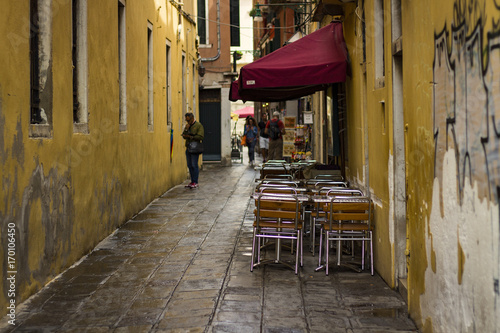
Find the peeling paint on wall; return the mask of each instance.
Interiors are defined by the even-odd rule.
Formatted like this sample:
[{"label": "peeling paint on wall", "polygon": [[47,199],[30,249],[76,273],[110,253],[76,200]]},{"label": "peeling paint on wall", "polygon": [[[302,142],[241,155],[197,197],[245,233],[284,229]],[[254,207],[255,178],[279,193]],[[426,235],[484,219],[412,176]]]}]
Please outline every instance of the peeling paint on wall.
[{"label": "peeling paint on wall", "polygon": [[[484,31],[485,21],[489,20],[485,1],[469,0],[456,0],[453,7],[454,19],[449,30],[445,28],[434,36],[434,51],[433,77],[434,89],[433,104],[435,157],[432,208],[429,218],[426,246],[427,260],[433,264],[425,271],[425,292],[420,299],[422,320],[431,323],[435,332],[495,332],[500,326],[500,294],[498,289],[500,274],[500,216],[499,209],[500,161],[500,31]],[[493,18],[493,29],[499,29]],[[487,40],[482,39],[486,32]]]},{"label": "peeling paint on wall", "polygon": [[394,246],[395,240],[395,221],[396,219],[394,209],[394,200],[392,198],[394,198],[394,166],[393,155],[389,153],[388,168],[388,180],[389,198],[391,198],[389,202],[389,222],[388,220],[389,226],[388,230],[389,232],[389,239],[391,246]]},{"label": "peeling paint on wall", "polygon": [[99,198],[98,210],[100,215],[100,222],[106,221],[105,226],[107,232],[111,232],[115,228],[119,226],[123,207],[122,198],[122,185],[118,179],[112,179],[109,182],[105,175],[102,188],[96,189],[94,194],[96,198]]},{"label": "peeling paint on wall", "polygon": [[[6,4],[4,24],[0,24],[0,34],[5,40],[0,49],[9,66],[0,66],[0,176],[2,183],[0,190],[0,266],[3,278],[7,271],[7,257],[8,241],[4,226],[15,225],[17,271],[16,282],[16,302],[20,303],[85,254],[122,223],[167,189],[184,181],[187,173],[184,154],[174,154],[169,164],[165,158],[170,155],[170,128],[166,120],[182,123],[181,98],[174,94],[167,99],[159,95],[154,98],[155,107],[165,110],[171,105],[172,114],[156,113],[154,133],[142,126],[144,105],[147,106],[141,68],[147,61],[142,51],[133,47],[127,48],[127,81],[132,83],[132,97],[127,106],[127,130],[119,130],[119,68],[113,65],[119,57],[118,52],[116,36],[101,33],[114,27],[113,23],[99,18],[116,13],[117,4],[104,1],[88,3],[87,10],[88,50],[106,50],[101,56],[89,58],[88,72],[101,74],[88,77],[89,109],[88,127],[84,132],[75,127],[72,111],[73,103],[71,36],[71,0],[37,0],[40,23],[31,22],[35,2],[10,2]],[[165,74],[155,75],[154,90],[163,91],[166,80],[165,40],[174,40],[177,32],[177,7],[163,3],[161,10],[165,14],[153,23],[155,30],[155,72]],[[197,59],[197,50],[194,34],[186,34],[182,44],[171,44],[171,55],[169,61],[172,91],[181,90],[181,75],[182,51],[189,61]],[[141,22],[157,16],[156,0],[127,3],[127,15],[132,18],[127,24],[127,31],[141,31]],[[46,119],[33,119],[30,110],[30,92],[38,88],[41,94],[39,106],[44,109]],[[9,299],[4,278],[0,286],[0,316],[5,315]],[[30,36],[35,31],[39,32],[37,56],[30,57]],[[145,35],[132,33],[127,36],[127,45],[141,44]],[[18,79],[29,78],[32,71],[30,63],[39,67],[37,81]],[[191,74],[187,92],[195,95],[198,87]],[[184,19],[184,31],[195,29],[194,21]],[[173,151],[183,151],[183,141],[174,141]],[[194,10],[194,3],[188,0],[185,5]],[[46,121],[49,126],[38,126]]]},{"label": "peeling paint on wall", "polygon": [[16,134],[14,135],[12,147],[12,157],[18,162],[20,166],[24,166],[24,160],[25,152],[24,154],[23,134],[21,120],[19,116],[16,127]]},{"label": "peeling paint on wall", "polygon": [[[31,175],[28,186],[24,190],[21,198],[13,199],[7,203],[3,210],[5,215],[1,216],[2,220],[15,223],[16,227],[16,248],[18,285],[20,294],[34,284],[44,284],[46,279],[54,276],[58,273],[52,270],[57,266],[64,266],[68,264],[67,256],[71,251],[71,237],[73,230],[73,202],[70,187],[69,172],[59,174],[57,169],[51,169],[46,176],[43,166],[36,161],[37,166]],[[3,188],[13,193],[17,193],[17,183],[8,182],[9,189]],[[6,252],[7,246],[7,237],[1,236],[2,247]],[[2,236],[6,234],[7,222],[2,225]],[[6,276],[7,268],[2,266],[3,276]],[[34,247],[41,249],[41,251],[35,251]],[[55,265],[54,259],[60,264]],[[36,267],[32,267],[34,263]]]},{"label": "peeling paint on wall", "polygon": [[473,188],[467,178],[461,193],[463,205],[457,206],[459,195],[457,191],[456,162],[455,151],[449,150],[443,157],[442,170],[444,187],[440,190],[440,181],[434,180],[433,207],[439,207],[439,202],[443,200],[444,217],[441,216],[440,208],[433,208],[428,223],[429,231],[426,249],[428,262],[432,263],[425,272],[425,293],[420,298],[420,306],[423,321],[432,317],[432,325],[435,332],[495,332],[500,324],[500,296],[495,287],[498,283],[498,273],[499,251],[497,246],[500,235],[498,226],[499,206],[479,199],[479,188],[476,182]]},{"label": "peeling paint on wall", "polygon": [[435,37],[434,82],[434,116],[435,162],[434,177],[438,179],[442,188],[442,170],[444,153],[451,149],[455,151],[457,162],[457,168],[455,172],[458,181],[457,188],[460,194],[459,203],[463,202],[463,191],[466,176],[469,180],[471,186],[476,181],[480,198],[486,198],[498,203],[498,187],[500,187],[500,106],[500,82],[500,36],[491,36],[487,47],[490,61],[487,66],[483,66],[482,45],[481,39],[482,33],[481,24],[477,25],[472,35],[466,37],[467,24],[463,24],[459,27],[452,29],[452,41],[451,54],[448,53],[448,34],[445,29]]}]

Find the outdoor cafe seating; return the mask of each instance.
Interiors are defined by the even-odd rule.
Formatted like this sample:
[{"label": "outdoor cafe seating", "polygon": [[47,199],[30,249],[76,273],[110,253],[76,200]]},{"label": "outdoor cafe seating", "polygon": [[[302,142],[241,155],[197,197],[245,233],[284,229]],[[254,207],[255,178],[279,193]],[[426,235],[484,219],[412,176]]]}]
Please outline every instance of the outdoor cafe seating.
[{"label": "outdoor cafe seating", "polygon": [[[373,276],[373,243],[372,238],[373,228],[372,219],[373,215],[372,210],[373,202],[358,189],[354,188],[340,175],[317,175],[312,179],[299,178],[298,169],[283,161],[271,161],[260,166],[261,176],[257,181],[252,195],[255,200],[254,223],[254,232],[252,244],[252,250],[251,271],[258,266],[269,263],[281,263],[293,268],[296,274],[298,269],[298,263],[302,264],[304,234],[309,233],[312,256],[316,254],[316,230],[320,228],[319,237],[319,263],[316,271],[323,269],[329,274],[329,251],[336,247],[337,265],[343,265],[360,272],[359,265],[342,259],[342,253],[349,250],[353,257],[361,242],[361,270],[364,270],[366,253],[365,248],[365,243],[369,243],[370,270]],[[296,257],[294,267],[283,260],[281,256],[281,248],[284,240],[291,240],[291,253],[295,250]],[[273,243],[275,247],[272,259],[262,260],[262,249]],[[273,170],[275,173],[262,173],[263,170]]]},{"label": "outdoor cafe seating", "polygon": [[[301,202],[296,193],[285,193],[289,188],[282,188],[280,189],[273,189],[281,192],[276,193],[266,192],[265,188],[257,196],[255,200],[255,218],[253,226],[253,232],[251,262],[251,271],[257,266],[266,263],[280,263],[285,265],[291,267],[289,264],[281,260],[281,240],[290,240],[295,241],[296,245],[295,254],[295,264],[294,268],[295,274],[298,274],[298,266],[303,264],[302,260],[303,250],[302,244],[303,240],[302,231],[303,227]],[[263,261],[261,257],[261,242],[266,239],[275,239],[275,258]]]},{"label": "outdoor cafe seating", "polygon": [[341,187],[330,187],[326,186],[318,189],[315,197],[315,206],[311,213],[310,224],[310,231],[311,251],[314,257],[316,246],[316,229],[321,227],[323,223],[327,220],[327,211],[324,210],[324,204],[330,201],[331,197],[336,196],[363,196],[363,192],[358,189],[353,189]]},{"label": "outdoor cafe seating", "polygon": [[[325,204],[324,210],[327,212],[327,219],[322,224],[320,235],[319,264],[317,270],[325,268],[327,276],[329,272],[329,256],[330,242],[337,242],[337,265],[351,265],[348,263],[342,263],[342,241],[362,241],[361,257],[362,255],[361,270],[364,270],[365,258],[365,242],[369,242],[370,248],[370,263],[371,275],[374,275],[373,260],[373,233],[372,218],[373,204],[369,197],[353,196],[332,196],[331,201]],[[323,258],[323,252],[324,250],[324,263],[322,262]]]}]

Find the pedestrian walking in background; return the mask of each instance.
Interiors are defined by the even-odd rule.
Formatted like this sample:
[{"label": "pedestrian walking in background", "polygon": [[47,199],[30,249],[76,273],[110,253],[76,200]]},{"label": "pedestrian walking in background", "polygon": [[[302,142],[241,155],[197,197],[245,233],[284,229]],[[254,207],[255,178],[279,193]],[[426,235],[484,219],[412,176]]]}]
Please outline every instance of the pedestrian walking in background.
[{"label": "pedestrian walking in background", "polygon": [[269,135],[269,149],[268,160],[283,160],[283,139],[282,135],[286,133],[284,124],[279,118],[280,114],[277,110],[273,114],[273,118],[267,123],[265,133]]},{"label": "pedestrian walking in background", "polygon": [[246,142],[248,149],[249,163],[252,167],[255,163],[254,161],[255,159],[255,146],[257,142],[258,134],[258,129],[256,121],[253,117],[249,116],[246,119],[244,130],[244,134],[246,137]]},{"label": "pedestrian walking in background", "polygon": [[259,131],[259,145],[263,160],[264,164],[267,160],[268,153],[269,147],[269,135],[265,133],[265,129],[268,121],[268,117],[267,113],[263,113],[261,121],[258,123]]},{"label": "pedestrian walking in background", "polygon": [[193,113],[186,113],[185,115],[186,125],[182,134],[182,137],[186,140],[185,144],[186,148],[186,156],[187,166],[189,170],[191,181],[186,187],[193,189],[198,187],[199,168],[198,164],[199,156],[201,154],[194,154],[189,152],[187,148],[190,142],[195,141],[202,142],[204,138],[204,129],[202,124],[196,121]]}]

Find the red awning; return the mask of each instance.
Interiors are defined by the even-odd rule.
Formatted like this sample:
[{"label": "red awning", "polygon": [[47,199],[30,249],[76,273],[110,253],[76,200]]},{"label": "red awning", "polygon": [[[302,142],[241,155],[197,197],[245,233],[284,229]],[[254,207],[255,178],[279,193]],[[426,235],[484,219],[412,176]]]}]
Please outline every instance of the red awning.
[{"label": "red awning", "polygon": [[240,81],[236,80],[232,82],[230,87],[229,100],[231,101],[235,101],[243,99],[240,97],[238,92],[239,88],[239,82]]},{"label": "red awning", "polygon": [[[277,101],[295,99],[327,88],[331,83],[344,82],[346,77],[348,58],[347,50],[343,36],[342,24],[337,22],[332,23],[241,68],[239,79],[231,86],[230,100],[261,101]],[[238,85],[238,91],[235,93],[235,85]]]}]

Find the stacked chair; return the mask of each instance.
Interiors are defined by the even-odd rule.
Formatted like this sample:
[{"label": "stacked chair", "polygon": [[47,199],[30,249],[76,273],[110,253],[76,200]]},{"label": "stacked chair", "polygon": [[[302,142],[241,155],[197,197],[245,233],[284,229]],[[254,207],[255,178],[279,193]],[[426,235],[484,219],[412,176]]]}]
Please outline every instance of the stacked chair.
[{"label": "stacked chair", "polygon": [[342,249],[342,241],[362,241],[362,258],[361,269],[364,270],[365,256],[365,242],[369,242],[370,250],[370,263],[371,275],[374,275],[373,260],[373,228],[372,224],[373,210],[373,204],[369,197],[361,196],[332,196],[331,202],[323,206],[327,216],[326,221],[321,223],[319,258],[319,265],[322,266],[322,251],[324,251],[325,258],[326,276],[329,272],[329,251],[331,242],[337,242],[337,265],[341,265]]},{"label": "stacked chair", "polygon": [[[291,186],[263,186],[259,187],[255,195],[255,204],[252,247],[251,266],[250,270],[253,271],[254,267],[268,263],[280,263],[292,268],[297,275],[299,264],[303,265],[302,259],[303,251],[303,231],[302,205],[297,193]],[[293,251],[293,244],[296,243],[295,254],[295,263],[294,268],[281,259],[281,240],[292,240],[292,253]],[[263,261],[261,258],[261,249],[265,240],[275,240],[275,248],[276,258]]]}]

